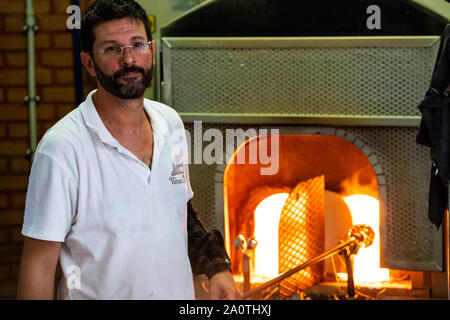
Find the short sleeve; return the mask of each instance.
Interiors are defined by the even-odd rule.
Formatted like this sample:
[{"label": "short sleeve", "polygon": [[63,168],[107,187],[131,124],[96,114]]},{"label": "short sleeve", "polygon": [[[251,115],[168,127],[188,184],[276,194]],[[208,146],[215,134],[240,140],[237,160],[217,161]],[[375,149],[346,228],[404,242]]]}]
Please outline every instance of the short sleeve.
[{"label": "short sleeve", "polygon": [[36,153],[30,175],[26,198],[24,221],[21,233],[25,236],[42,240],[63,242],[70,228],[75,217],[76,209],[77,189],[74,179],[64,167],[56,159],[41,153]]}]

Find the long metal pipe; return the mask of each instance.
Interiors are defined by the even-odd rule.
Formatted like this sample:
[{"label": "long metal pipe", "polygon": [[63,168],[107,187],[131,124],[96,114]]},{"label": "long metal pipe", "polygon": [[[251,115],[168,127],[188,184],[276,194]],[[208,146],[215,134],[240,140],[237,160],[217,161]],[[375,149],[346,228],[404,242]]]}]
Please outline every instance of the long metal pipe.
[{"label": "long metal pipe", "polygon": [[34,158],[34,153],[37,145],[36,130],[36,104],[39,98],[36,95],[35,70],[35,41],[34,37],[36,29],[33,6],[33,0],[26,0],[26,24],[24,28],[27,32],[28,56],[28,96],[24,98],[28,102],[29,114],[29,122],[30,144],[30,148],[28,151],[32,163]]},{"label": "long metal pipe", "polygon": [[287,271],[259,286],[244,293],[243,295],[243,299],[246,299],[254,294],[263,290],[269,287],[278,283],[284,279],[298,272],[303,269],[316,263],[326,259],[340,252],[346,248],[358,243],[358,239],[353,237],[352,237],[346,241],[345,241],[331,249],[312,259],[307,262]]},{"label": "long metal pipe", "polygon": [[[346,257],[350,257],[350,255],[356,252],[360,244],[367,248],[372,245],[375,235],[373,229],[366,225],[361,224],[359,225],[354,225],[350,231],[348,240],[342,242],[336,246],[312,259],[303,264],[302,264],[287,271],[273,279],[255,288],[244,293],[243,298],[245,299],[252,295],[265,289],[275,284],[305,268],[311,265],[326,259],[345,250]],[[347,272],[352,272],[350,260],[348,260],[348,268]],[[348,287],[353,287],[353,279],[348,278],[351,282]]]}]

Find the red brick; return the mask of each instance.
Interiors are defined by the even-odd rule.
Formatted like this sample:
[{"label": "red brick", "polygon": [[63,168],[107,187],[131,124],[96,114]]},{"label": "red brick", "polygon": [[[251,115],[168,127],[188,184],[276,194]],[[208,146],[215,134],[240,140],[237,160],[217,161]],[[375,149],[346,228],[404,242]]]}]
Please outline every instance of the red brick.
[{"label": "red brick", "polygon": [[10,165],[10,172],[15,173],[28,173],[30,172],[31,164],[30,160],[27,159],[22,157],[23,158],[11,158],[9,159]]},{"label": "red brick", "polygon": [[54,71],[55,79],[56,83],[59,84],[73,84],[74,82],[74,73],[73,69],[69,69],[65,68],[67,69],[59,69]]},{"label": "red brick", "polygon": [[43,122],[38,123],[37,132],[38,141],[40,141],[41,140],[43,136],[46,132],[51,126],[46,125],[50,123],[54,124],[56,122],[46,122],[48,121],[41,123]]},{"label": "red brick", "polygon": [[73,110],[75,106],[63,105],[59,105],[61,106],[57,106],[57,118],[60,119]]},{"label": "red brick", "polygon": [[97,88],[96,83],[89,83],[88,85],[84,85],[83,88],[83,93],[85,99],[89,93],[93,90]]},{"label": "red brick", "polygon": [[8,163],[6,158],[0,158],[0,174],[6,173],[8,169],[8,167],[7,163]]},{"label": "red brick", "polygon": [[51,46],[51,37],[49,34],[45,33],[37,33],[35,37],[35,47],[37,50],[50,48]]},{"label": "red brick", "polygon": [[[6,263],[1,263],[0,266],[0,280],[6,280],[10,278],[11,274],[10,265]],[[1,241],[1,236],[0,239]]]},{"label": "red brick", "polygon": [[54,121],[47,121],[42,123],[41,123],[39,128],[40,132],[40,136],[41,136],[51,128],[56,122]]},{"label": "red brick", "polygon": [[9,228],[10,227],[0,227],[0,247],[3,244],[8,244],[10,243]]},{"label": "red brick", "polygon": [[19,103],[23,103],[25,107],[25,98],[28,94],[28,89],[24,87],[20,87],[18,88],[11,88],[7,89],[7,101],[10,102]]},{"label": "red brick", "polygon": [[0,123],[0,138],[5,138],[7,135],[7,124],[3,123]]},{"label": "red brick", "polygon": [[5,281],[0,281],[0,298],[2,299],[6,299],[11,300],[16,298],[17,292],[17,280],[3,280]]},{"label": "red brick", "polygon": [[10,228],[9,232],[10,234],[10,240],[12,244],[18,244],[23,243],[23,236],[21,233],[21,227],[17,227],[15,228]]},{"label": "red brick", "polygon": [[28,108],[24,105],[0,105],[0,121],[4,121],[23,120],[27,120],[28,118]]},{"label": "red brick", "polygon": [[6,16],[4,19],[4,31],[9,32],[22,32],[25,24],[25,16],[23,15],[13,15],[11,16]]},{"label": "red brick", "polygon": [[36,75],[35,73],[36,79],[36,84],[39,85],[47,85],[52,83],[53,82],[52,75],[52,70],[47,68],[36,68]]},{"label": "red brick", "polygon": [[24,13],[25,11],[25,1],[18,1],[4,0],[0,0],[0,13]]},{"label": "red brick", "polygon": [[13,141],[8,140],[4,141],[0,141],[0,155],[6,155],[10,156],[14,155],[23,156],[27,154],[27,149],[29,149],[29,147],[28,142],[20,141]]},{"label": "red brick", "polygon": [[55,13],[67,13],[67,7],[71,5],[71,1],[69,0],[53,0],[52,3],[52,12]]},{"label": "red brick", "polygon": [[53,47],[53,48],[60,49],[60,48],[65,49],[72,49],[73,45],[73,38],[71,33],[67,32],[65,33],[58,34],[54,34],[52,35],[53,43],[52,41]]},{"label": "red brick", "polygon": [[74,104],[75,98],[75,91],[73,86],[63,86],[59,87],[44,87],[43,89],[43,93],[41,99],[43,103],[53,102],[70,103]]},{"label": "red brick", "polygon": [[27,85],[28,83],[28,74],[27,69],[7,69],[5,70],[0,70],[0,85]]},{"label": "red brick", "polygon": [[43,105],[39,104],[36,110],[36,116],[37,120],[46,120],[53,119],[54,117],[55,111],[54,113],[55,107],[52,105]]},{"label": "red brick", "polygon": [[[13,263],[20,262],[21,253],[22,249],[22,246],[18,245],[2,245],[4,246],[0,246],[0,261],[3,262]],[[17,226],[21,225],[20,223],[19,225],[15,225]]]},{"label": "red brick", "polygon": [[23,52],[16,52],[12,53],[7,53],[5,54],[6,66],[11,67],[27,67],[28,63],[28,57],[27,53]]},{"label": "red brick", "polygon": [[73,65],[73,54],[71,50],[52,50],[50,51],[46,51],[41,53],[40,55],[40,59],[42,66],[59,67],[72,67]]},{"label": "red brick", "polygon": [[14,193],[10,194],[10,207],[14,209],[23,209],[25,208],[26,192],[17,192],[19,193]]},{"label": "red brick", "polygon": [[27,40],[25,35],[22,35],[18,34],[16,35],[1,35],[0,38],[0,50],[26,50],[27,46]]},{"label": "red brick", "polygon": [[0,225],[3,226],[11,226],[16,225],[14,226],[20,225],[23,223],[24,211],[22,210],[1,210],[0,213]]},{"label": "red brick", "polygon": [[25,138],[29,137],[29,127],[28,123],[10,123],[9,126],[9,130],[8,130],[10,139],[11,138]]},{"label": "red brick", "polygon": [[67,26],[66,22],[69,16],[66,14],[43,14],[38,16],[39,26],[39,30],[42,31],[65,31],[67,30]]},{"label": "red brick", "polygon": [[41,13],[49,13],[51,9],[51,4],[50,0],[35,0],[33,1],[35,14],[38,15]]},{"label": "red brick", "polygon": [[[8,198],[6,194],[2,193],[1,195],[0,193],[0,208],[2,208],[2,209],[7,207],[8,205]],[[0,231],[1,233],[1,229]]]}]

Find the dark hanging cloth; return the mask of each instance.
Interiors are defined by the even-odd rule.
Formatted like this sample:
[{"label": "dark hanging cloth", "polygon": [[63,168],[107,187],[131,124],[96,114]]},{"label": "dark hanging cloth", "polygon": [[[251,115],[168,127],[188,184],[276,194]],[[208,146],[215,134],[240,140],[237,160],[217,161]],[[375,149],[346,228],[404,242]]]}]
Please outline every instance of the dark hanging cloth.
[{"label": "dark hanging cloth", "polygon": [[421,121],[418,134],[416,138],[416,142],[431,148],[431,153],[432,163],[429,196],[429,201],[428,216],[431,221],[438,229],[442,223],[444,214],[448,206],[448,195],[447,188],[450,182],[450,178],[449,174],[450,170],[450,102],[449,98],[450,82],[450,52],[449,48],[450,30],[450,24],[448,24],[445,29],[442,37],[437,59],[431,81],[430,87],[426,93],[424,99],[418,107],[422,115]]}]

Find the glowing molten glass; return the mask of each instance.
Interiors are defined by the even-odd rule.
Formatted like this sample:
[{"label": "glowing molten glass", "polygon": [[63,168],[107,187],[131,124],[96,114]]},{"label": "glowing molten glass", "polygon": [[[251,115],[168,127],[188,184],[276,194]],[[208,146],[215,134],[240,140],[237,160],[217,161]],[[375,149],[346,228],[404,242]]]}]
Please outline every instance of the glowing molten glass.
[{"label": "glowing molten glass", "polygon": [[[375,231],[375,236],[373,244],[367,248],[361,248],[358,253],[359,254],[353,256],[354,279],[356,284],[361,283],[367,283],[385,281],[389,281],[389,270],[384,268],[380,268],[380,251],[379,218],[379,202],[376,198],[366,195],[357,194],[349,196],[343,198],[351,212],[352,216],[353,225],[360,224],[364,224],[369,226]],[[346,278],[347,274],[339,274],[342,278]]]},{"label": "glowing molten glass", "polygon": [[258,204],[255,210],[255,223],[254,236],[258,243],[255,250],[255,257],[254,274],[260,277],[266,278],[273,278],[278,276],[279,272],[278,268],[279,264],[278,257],[278,230],[281,213],[285,202],[289,195],[288,193],[277,193],[266,198]]}]

